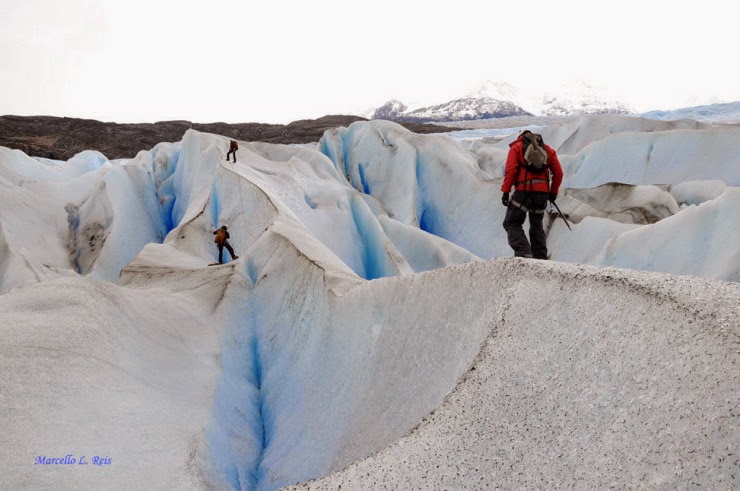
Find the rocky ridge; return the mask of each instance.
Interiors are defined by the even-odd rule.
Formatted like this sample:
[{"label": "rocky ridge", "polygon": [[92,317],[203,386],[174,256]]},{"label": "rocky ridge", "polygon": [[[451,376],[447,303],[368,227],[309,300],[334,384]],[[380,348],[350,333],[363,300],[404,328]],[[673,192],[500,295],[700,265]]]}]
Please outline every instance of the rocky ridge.
[{"label": "rocky ridge", "polygon": [[[329,115],[316,119],[295,121],[288,124],[242,123],[233,124],[221,122],[209,123],[195,123],[187,121],[167,121],[152,123],[139,123],[127,124],[75,118],[44,116],[22,116],[6,115],[0,117],[0,146],[21,150],[28,155],[60,160],[67,160],[83,150],[98,150],[110,159],[134,157],[139,151],[150,149],[160,142],[179,142],[187,129],[228,136],[241,141],[257,141],[286,144],[318,142],[325,130],[339,126],[347,126],[353,122],[367,119],[358,116],[346,115]],[[458,130],[434,125],[409,123],[401,123],[415,133],[435,133]]]}]

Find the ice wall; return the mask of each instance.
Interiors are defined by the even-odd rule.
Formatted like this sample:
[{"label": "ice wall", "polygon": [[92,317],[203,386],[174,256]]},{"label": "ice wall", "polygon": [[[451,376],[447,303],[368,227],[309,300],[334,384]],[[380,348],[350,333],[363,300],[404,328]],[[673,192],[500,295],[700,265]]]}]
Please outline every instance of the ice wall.
[{"label": "ice wall", "polygon": [[[326,475],[383,450],[379,455],[331,478],[317,487],[421,487],[426,479],[453,487],[469,487],[480,481],[506,486],[568,486],[577,479],[599,488],[604,482],[679,484],[688,477],[710,487],[727,483],[737,434],[722,418],[732,418],[732,387],[737,384],[736,362],[738,285],[690,278],[506,258],[367,282],[359,279],[322,244],[292,225],[278,221],[245,252],[249,264],[238,262],[201,273],[173,268],[153,286],[149,269],[163,266],[145,258],[161,245],[147,250],[123,275],[124,283],[164,289],[167,283],[189,291],[207,274],[227,268],[232,278],[217,300],[214,315],[223,329],[220,349],[221,371],[202,445],[208,456],[200,469],[205,477],[223,488],[270,489]],[[419,442],[414,435],[433,423],[432,435]],[[398,445],[410,454],[400,474]],[[610,437],[599,438],[606,423]],[[449,472],[457,463],[465,472]]]},{"label": "ice wall", "polygon": [[616,236],[607,242],[606,246],[592,264],[634,268],[644,270],[669,272],[739,282],[740,278],[740,249],[733,244],[740,244],[740,218],[737,212],[740,208],[740,188],[731,188],[715,199],[696,206],[687,207],[680,215],[671,217],[657,223],[650,229],[638,228]]},{"label": "ice wall", "polygon": [[[336,277],[337,267],[314,257],[314,248],[297,249],[293,242],[281,237],[263,237],[248,254],[259,272],[239,328],[229,346],[250,369],[235,371],[246,378],[230,387],[248,386],[255,399],[237,404],[239,411],[231,410],[232,417],[214,417],[211,445],[219,475],[232,485],[249,483],[249,488],[270,489],[325,473],[383,447],[415,425],[419,418],[434,408],[455,383],[487,332],[494,289],[477,291],[476,307],[471,307],[471,293],[466,287],[470,278],[445,278],[428,285],[414,275],[402,283],[361,282],[346,273]],[[251,437],[224,437],[232,432],[234,417]],[[436,356],[444,349],[449,356]],[[477,306],[485,307],[482,315]]]},{"label": "ice wall", "polygon": [[[200,133],[190,130],[184,137],[179,161],[173,177],[173,189],[177,199],[173,208],[173,223],[177,224],[165,242],[199,257],[213,257],[212,230],[227,223],[233,236],[231,241],[237,251],[245,249],[279,217],[285,218],[323,244],[359,277],[368,279],[414,272],[409,260],[423,268],[448,264],[474,258],[471,254],[460,254],[459,247],[442,240],[435,240],[435,246],[444,260],[421,263],[405,256],[386,232],[380,221],[389,214],[380,203],[354,190],[326,157],[315,150],[301,147],[253,142],[240,145],[238,164],[226,164],[223,160],[223,148],[229,144],[225,137]],[[395,229],[394,236],[406,244],[421,241],[416,231]],[[416,249],[407,247],[406,251],[414,254]]]},{"label": "ice wall", "polygon": [[0,246],[5,252],[0,259],[0,294],[12,288],[50,279],[79,274],[88,275],[115,282],[122,267],[129,263],[148,242],[162,242],[168,228],[168,220],[160,201],[153,176],[159,166],[152,159],[158,152],[142,152],[134,159],[110,162],[99,152],[85,151],[66,162],[30,158],[19,152],[0,148],[0,179],[5,185],[0,201]]},{"label": "ice wall", "polygon": [[[710,128],[690,121],[665,122],[611,115],[590,117],[538,129],[550,144],[558,149],[566,177],[557,203],[574,225],[570,231],[551,206],[545,220],[551,259],[686,274],[697,274],[716,279],[736,281],[740,265],[735,259],[740,251],[732,240],[740,224],[740,218],[732,211],[735,200],[718,198],[738,183],[740,163],[734,152],[734,143],[740,136],[740,129],[733,127]],[[372,195],[388,212],[388,218],[442,238],[481,258],[512,255],[502,228],[505,209],[500,203],[500,186],[510,137],[503,142],[477,146],[475,152],[495,160],[484,164],[458,142],[444,135],[416,135],[389,121],[354,122],[350,127],[326,131],[318,147],[358,191]],[[686,205],[707,205],[710,200],[718,218],[703,223]],[[728,245],[716,254],[693,254],[707,244]],[[641,248],[628,237],[639,237]],[[632,233],[632,224],[640,225],[640,231]],[[706,266],[716,259],[717,267]]]},{"label": "ice wall", "polygon": [[[564,172],[564,186],[570,188],[590,188],[612,182],[635,185],[648,184],[659,185],[676,184],[693,180],[720,180],[731,187],[740,185],[740,162],[733,149],[734,143],[740,136],[740,126],[712,127],[690,120],[666,122],[620,115],[594,115],[534,129],[542,134],[546,142],[557,150]],[[516,138],[514,134],[495,144],[476,146],[475,153],[487,157],[478,159],[491,177],[502,177],[509,143]]]},{"label": "ice wall", "polygon": [[[326,157],[312,149],[255,142],[242,144],[239,165],[224,165],[225,137],[189,131],[179,143],[163,143],[132,158],[111,162],[98,152],[86,151],[67,162],[30,158],[19,152],[0,148],[0,179],[7,190],[0,197],[0,250],[0,293],[28,284],[64,276],[87,275],[115,282],[122,268],[131,262],[146,244],[164,242],[208,264],[217,261],[211,232],[223,224],[231,227],[233,244],[239,251],[261,234],[278,215],[290,216],[343,260],[357,275],[367,279],[414,272],[408,259],[420,268],[427,269],[476,258],[463,252],[452,243],[434,239],[435,258],[424,262],[405,257],[388,236],[379,220],[388,214],[377,201],[354,190]],[[392,233],[412,255],[430,237],[397,226]]]},{"label": "ice wall", "polygon": [[480,257],[491,257],[508,253],[508,247],[500,225],[505,211],[500,204],[500,181],[486,179],[472,155],[452,139],[437,135],[417,135],[394,123],[380,120],[357,122],[348,127],[326,131],[318,147],[333,160],[334,164],[357,190],[374,196],[388,212],[388,216],[400,222],[445,239]]},{"label": "ice wall", "polygon": [[740,186],[740,161],[733,149],[740,136],[740,128],[718,128],[647,133],[620,133],[592,143],[577,153],[562,159],[565,175],[564,184],[568,187],[582,188],[613,182],[629,184],[676,184],[692,180],[721,180],[731,186]]},{"label": "ice wall", "polygon": [[[224,223],[232,228],[232,242],[239,251],[254,241],[278,215],[291,216],[360,277],[368,279],[419,272],[458,263],[512,254],[501,226],[505,210],[500,204],[500,177],[507,144],[486,145],[500,161],[485,166],[457,142],[443,135],[416,135],[393,123],[372,120],[327,132],[317,150],[303,147],[242,142],[239,164],[225,164],[224,153],[228,138],[189,131],[180,143],[163,143],[133,159],[110,162],[97,152],[86,151],[65,163],[33,158],[3,148],[0,173],[7,186],[0,211],[0,291],[57,277],[80,274],[115,281],[121,269],[147,244],[164,242],[209,264],[217,260],[211,232]],[[552,259],[703,275],[719,279],[735,279],[738,266],[722,258],[720,267],[686,267],[685,262],[649,260],[627,252],[629,240],[614,240],[628,229],[615,222],[645,225],[641,241],[655,234],[662,246],[649,249],[654,256],[675,257],[656,222],[675,216],[672,226],[697,232],[693,235],[682,234],[683,250],[701,247],[690,238],[717,243],[738,227],[732,213],[721,211],[722,220],[707,228],[691,218],[686,207],[718,199],[734,176],[740,174],[732,145],[738,131],[732,127],[714,128],[683,122],[661,122],[616,116],[586,118],[540,129],[559,150],[566,169],[566,182],[576,187],[562,189],[559,205],[578,230],[570,233],[551,210],[546,218]],[[733,200],[720,200],[718,206],[731,206]]]}]

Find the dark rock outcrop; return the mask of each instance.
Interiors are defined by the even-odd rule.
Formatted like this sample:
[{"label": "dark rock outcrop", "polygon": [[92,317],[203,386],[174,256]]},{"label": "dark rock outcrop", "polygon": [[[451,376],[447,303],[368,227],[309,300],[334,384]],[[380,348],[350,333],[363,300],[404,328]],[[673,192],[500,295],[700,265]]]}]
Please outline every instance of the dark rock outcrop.
[{"label": "dark rock outcrop", "polygon": [[[312,120],[301,120],[286,124],[243,123],[233,124],[220,122],[203,124],[186,121],[166,121],[154,123],[123,124],[86,119],[44,116],[7,116],[0,116],[0,146],[21,150],[29,155],[60,160],[67,160],[83,150],[98,150],[110,159],[134,157],[139,151],[151,149],[158,143],[180,141],[186,130],[190,129],[227,136],[243,141],[259,141],[284,144],[317,142],[325,130],[335,127],[348,125],[355,121],[367,120],[363,117],[343,115],[331,115]],[[406,128],[418,133],[435,133],[458,130],[435,125],[402,123]]]}]

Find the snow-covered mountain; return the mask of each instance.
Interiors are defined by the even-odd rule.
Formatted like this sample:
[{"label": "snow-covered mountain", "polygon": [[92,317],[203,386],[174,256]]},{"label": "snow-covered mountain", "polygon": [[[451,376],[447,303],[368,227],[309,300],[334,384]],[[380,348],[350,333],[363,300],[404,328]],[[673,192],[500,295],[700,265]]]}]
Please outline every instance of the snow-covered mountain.
[{"label": "snow-covered mountain", "polygon": [[397,121],[429,122],[460,121],[527,115],[546,116],[568,116],[592,114],[629,114],[634,111],[626,104],[607,94],[603,89],[599,89],[582,81],[565,84],[552,91],[536,91],[523,89],[507,83],[489,81],[464,96],[445,103],[411,110],[403,103],[397,100],[389,101],[374,112],[373,119],[387,119]]},{"label": "snow-covered mountain", "polygon": [[375,110],[369,115],[368,119],[376,119],[397,120],[408,110],[408,106],[397,100],[390,100]]},{"label": "snow-covered mountain", "polygon": [[371,119],[384,119],[396,121],[425,123],[430,122],[459,121],[532,115],[513,103],[488,97],[465,97],[441,104],[409,110],[407,106],[399,101],[393,100],[388,102],[376,110]]},{"label": "snow-covered mountain", "polygon": [[504,82],[496,82],[488,81],[469,94],[472,97],[493,97],[511,101],[533,114],[540,116],[564,116],[594,114],[628,114],[634,112],[630,107],[613,96],[606,90],[581,81],[575,81],[562,84],[550,90],[543,91],[518,87]]},{"label": "snow-covered mountain", "polygon": [[[552,261],[513,258],[502,227],[501,180],[508,147],[518,127],[490,138],[446,134],[418,135],[390,121],[364,121],[326,131],[317,146],[240,142],[236,164],[224,160],[230,137],[188,130],[180,141],[161,143],[131,159],[111,160],[91,149],[67,161],[43,159],[0,147],[0,451],[1,488],[274,489],[308,480],[301,488],[407,488],[668,487],[737,488],[740,484],[739,364],[740,246],[740,163],[735,156],[740,127],[595,114],[536,127],[559,154],[566,176],[557,202],[572,224],[571,231],[552,209],[545,218]],[[226,223],[239,258],[217,266],[213,230]]]}]

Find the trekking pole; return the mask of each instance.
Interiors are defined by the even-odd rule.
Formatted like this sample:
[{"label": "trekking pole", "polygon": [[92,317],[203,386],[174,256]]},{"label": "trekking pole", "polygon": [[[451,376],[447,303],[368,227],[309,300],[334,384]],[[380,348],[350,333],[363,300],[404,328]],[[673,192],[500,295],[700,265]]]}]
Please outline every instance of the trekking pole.
[{"label": "trekking pole", "polygon": [[571,228],[569,223],[559,208],[555,201],[551,201],[551,202],[556,209],[559,215],[564,221],[565,222],[568,229],[572,231],[572,228]]}]

